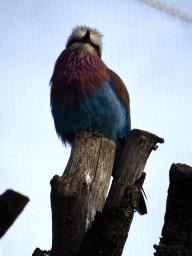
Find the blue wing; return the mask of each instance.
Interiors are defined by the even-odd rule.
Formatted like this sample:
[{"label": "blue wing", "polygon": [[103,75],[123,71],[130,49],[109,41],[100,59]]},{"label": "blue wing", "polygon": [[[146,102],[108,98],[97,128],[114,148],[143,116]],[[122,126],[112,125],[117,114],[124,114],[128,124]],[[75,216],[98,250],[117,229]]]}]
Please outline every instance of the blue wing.
[{"label": "blue wing", "polygon": [[122,135],[125,129],[126,125],[124,112],[125,112],[123,105],[122,105],[111,86],[111,81],[104,81],[101,85],[92,95],[90,95],[77,104],[72,105],[67,101],[60,103],[55,100],[56,99],[51,98],[51,108],[52,114],[54,118],[55,127],[58,135],[64,143],[68,142],[71,143],[73,135],[77,132],[80,131],[98,132],[109,139],[114,141],[117,145],[119,135]]},{"label": "blue wing", "polygon": [[116,95],[122,107],[123,120],[122,125],[118,133],[118,135],[119,139],[123,139],[124,137],[125,141],[127,141],[129,133],[130,133],[131,127],[130,117],[127,112],[125,107],[125,103],[120,101],[119,97],[118,96],[115,91],[115,85],[114,81],[111,76],[109,83],[112,90]]}]

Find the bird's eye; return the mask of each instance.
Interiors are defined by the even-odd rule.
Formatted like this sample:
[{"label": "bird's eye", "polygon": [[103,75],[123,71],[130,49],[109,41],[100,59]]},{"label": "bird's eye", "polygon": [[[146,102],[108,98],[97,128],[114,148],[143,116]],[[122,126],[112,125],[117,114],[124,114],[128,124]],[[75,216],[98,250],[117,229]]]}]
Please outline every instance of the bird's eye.
[{"label": "bird's eye", "polygon": [[79,40],[75,39],[70,40],[67,44],[66,47],[67,48],[69,47],[73,44],[79,42]]},{"label": "bird's eye", "polygon": [[94,44],[91,45],[95,48],[95,50],[98,52],[100,48],[99,47],[98,45]]},{"label": "bird's eye", "polygon": [[98,45],[91,43],[92,47],[95,49],[99,56],[100,56],[100,47]]}]

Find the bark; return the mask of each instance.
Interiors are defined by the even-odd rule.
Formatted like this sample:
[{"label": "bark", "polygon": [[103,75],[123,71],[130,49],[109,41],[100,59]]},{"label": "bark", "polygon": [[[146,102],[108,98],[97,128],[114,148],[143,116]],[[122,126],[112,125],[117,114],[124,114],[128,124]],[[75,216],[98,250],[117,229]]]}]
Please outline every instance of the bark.
[{"label": "bark", "polygon": [[43,251],[38,248],[36,248],[32,255],[33,256],[49,256],[50,255],[50,251],[44,251],[46,250]]},{"label": "bark", "polygon": [[96,133],[92,134],[87,132],[80,132],[76,134],[73,142],[71,154],[68,164],[62,176],[55,176],[51,181],[51,196],[52,218],[52,233],[53,231],[51,256],[75,255],[75,254],[79,249],[80,245],[87,230],[90,226],[94,218],[97,211],[102,211],[105,201],[112,172],[115,150],[115,143]]},{"label": "bark", "polygon": [[1,238],[13,223],[22,211],[29,200],[29,198],[19,193],[12,190],[6,190],[6,192],[0,196],[0,238]]},{"label": "bark", "polygon": [[109,195],[106,204],[108,205],[121,199],[128,185],[133,185],[141,176],[145,166],[148,158],[152,150],[156,150],[158,148],[157,143],[164,143],[163,139],[151,133],[144,131],[139,130],[134,128],[130,133],[122,154],[117,170],[115,174]]},{"label": "bark", "polygon": [[[151,151],[157,149],[157,142],[163,143],[164,140],[155,135],[144,131],[136,130],[132,130],[130,134],[115,174],[110,191],[105,203],[106,194],[108,188],[113,166],[115,151],[115,144],[101,135],[97,134],[92,134],[85,132],[81,132],[77,134],[73,142],[71,155],[66,169],[61,177],[55,176],[51,182],[51,186],[52,228],[53,234],[51,256],[62,256],[66,255],[91,256],[101,255],[120,256],[124,246],[133,217],[134,213],[137,208],[141,193],[141,189],[145,178],[144,167]],[[38,254],[33,256],[44,256],[47,252],[36,249]]]},{"label": "bark", "polygon": [[134,209],[137,209],[138,204],[141,192],[141,188],[145,178],[145,173],[143,173],[144,167],[151,151],[157,149],[157,142],[164,143],[163,139],[151,133],[135,129],[131,131],[127,142],[124,149],[123,154],[114,177],[113,182],[102,213],[97,213],[95,220],[91,228],[87,233],[84,239],[80,249],[77,255],[80,256],[86,256],[90,255],[94,256],[98,255],[113,256],[120,256],[122,253],[124,245],[126,241],[134,213]]},{"label": "bark", "polygon": [[168,195],[166,209],[164,225],[162,231],[162,237],[160,241],[159,245],[153,245],[156,250],[155,256],[191,256],[192,254],[192,195],[192,167],[188,166],[184,164],[172,164],[170,171],[170,183],[168,191]]}]

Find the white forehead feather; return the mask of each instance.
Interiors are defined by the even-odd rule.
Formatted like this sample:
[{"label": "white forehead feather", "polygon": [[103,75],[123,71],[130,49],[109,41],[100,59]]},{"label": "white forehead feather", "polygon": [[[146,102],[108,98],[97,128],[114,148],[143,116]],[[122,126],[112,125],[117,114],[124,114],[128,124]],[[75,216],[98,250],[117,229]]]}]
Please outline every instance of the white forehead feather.
[{"label": "white forehead feather", "polygon": [[72,40],[77,39],[77,40],[82,38],[86,33],[87,30],[89,30],[90,34],[90,38],[92,43],[98,45],[100,47],[100,51],[102,51],[102,39],[103,35],[98,31],[95,29],[90,28],[86,26],[78,26],[73,29],[72,33],[68,39],[67,43],[71,41]]}]

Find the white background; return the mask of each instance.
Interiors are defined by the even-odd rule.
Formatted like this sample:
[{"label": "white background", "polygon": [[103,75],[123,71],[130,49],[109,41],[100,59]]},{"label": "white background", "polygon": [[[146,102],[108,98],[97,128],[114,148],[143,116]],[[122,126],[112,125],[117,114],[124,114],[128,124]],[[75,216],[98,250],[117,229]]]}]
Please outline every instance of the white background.
[{"label": "white background", "polygon": [[[1,0],[0,15],[1,22],[0,33],[0,135],[1,142],[0,153],[0,195],[9,187],[29,197],[30,201],[22,213],[2,239],[0,246],[0,256],[30,256],[37,246],[46,251],[51,248],[51,235],[50,180],[56,174],[61,175],[67,163],[71,148],[65,148],[57,138],[50,110],[49,81],[52,74],[54,63],[65,46],[66,41],[73,27],[77,25],[85,25],[96,28],[103,33],[103,53],[102,58],[108,67],[115,71],[122,79],[126,85],[130,94],[132,127],[152,132],[165,139],[165,143],[158,148],[156,152],[152,152],[145,169],[147,176],[144,184],[144,188],[148,198],[147,204],[148,214],[142,217],[136,213],[133,221],[123,255],[138,256],[145,256],[152,255],[154,251],[153,244],[159,243],[164,217],[169,179],[169,170],[172,163],[184,163],[192,166],[191,147],[192,135],[191,131],[192,123],[192,64],[192,24],[137,0],[124,0],[66,1],[58,0],[35,1]],[[164,2],[192,14],[190,1],[164,1]]]}]

